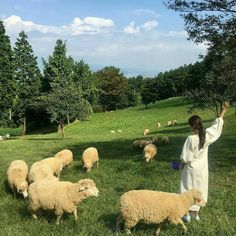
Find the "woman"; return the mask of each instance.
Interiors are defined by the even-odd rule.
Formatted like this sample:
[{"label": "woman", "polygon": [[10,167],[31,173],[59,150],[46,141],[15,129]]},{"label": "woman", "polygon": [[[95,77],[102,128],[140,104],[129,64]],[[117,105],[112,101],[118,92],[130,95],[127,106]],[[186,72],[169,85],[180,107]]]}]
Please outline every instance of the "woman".
[{"label": "woman", "polygon": [[[180,159],[184,166],[183,171],[181,176],[180,193],[184,192],[193,188],[196,188],[202,191],[203,197],[207,203],[208,191],[208,149],[209,145],[216,141],[220,136],[222,131],[223,125],[223,117],[229,106],[229,105],[226,101],[222,107],[222,111],[219,117],[214,122],[212,126],[204,130],[200,116],[195,115],[189,118],[189,124],[194,134],[187,137],[186,141],[185,141]],[[200,220],[198,213],[200,209],[200,207],[194,204],[189,210],[192,216],[198,221]],[[191,219],[189,214],[185,216],[184,215],[183,220],[189,222]]]}]

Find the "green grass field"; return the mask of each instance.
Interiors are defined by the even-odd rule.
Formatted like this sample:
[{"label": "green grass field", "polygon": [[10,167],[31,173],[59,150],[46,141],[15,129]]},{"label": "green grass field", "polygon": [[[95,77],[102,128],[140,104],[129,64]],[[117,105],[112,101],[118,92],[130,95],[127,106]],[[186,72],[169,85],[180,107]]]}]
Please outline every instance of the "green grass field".
[{"label": "green grass field", "polygon": [[[124,192],[134,189],[148,189],[172,192],[178,192],[181,172],[172,170],[171,165],[171,160],[179,160],[180,155],[185,138],[191,133],[186,121],[190,115],[187,111],[188,104],[182,104],[179,98],[165,100],[152,105],[146,110],[141,106],[118,111],[93,114],[89,121],[73,123],[65,128],[65,139],[61,140],[60,135],[55,133],[27,135],[22,139],[17,137],[12,139],[0,142],[0,177],[1,181],[0,198],[0,235],[115,235],[115,222],[119,212],[119,198]],[[17,159],[24,159],[30,167],[33,162],[53,155],[64,148],[72,149],[74,156],[74,162],[71,168],[64,169],[61,175],[61,180],[66,180],[74,182],[84,178],[92,178],[100,191],[100,196],[96,198],[89,198],[77,207],[79,220],[75,222],[73,216],[64,214],[60,226],[55,225],[55,216],[51,213],[44,213],[37,221],[32,218],[27,211],[28,201],[22,198],[14,199],[6,186],[6,172],[10,162]],[[187,225],[189,232],[185,235],[223,236],[236,235],[236,116],[232,107],[226,115],[224,129],[221,138],[209,148],[209,170],[210,174],[209,185],[209,200],[207,206],[201,210],[201,222],[192,222]],[[151,132],[148,136],[161,136],[168,135],[170,139],[170,145],[158,145],[158,155],[155,161],[150,163],[145,163],[142,158],[142,152],[132,150],[132,143],[134,139],[143,138],[143,131],[147,127]],[[92,145],[98,149],[100,156],[100,168],[94,168],[89,174],[82,171],[81,157],[83,150]],[[141,223],[131,230],[134,235],[152,235],[156,229],[156,225],[145,225]],[[181,235],[181,228],[168,224],[161,230],[161,235],[166,236]],[[198,111],[197,114],[203,118],[205,127],[209,126],[215,117],[211,111]],[[166,127],[167,120],[178,120],[178,125],[171,127]],[[158,121],[163,125],[158,130],[155,125]],[[124,133],[117,133],[118,129],[122,129]],[[111,130],[115,130],[117,134],[110,134]]]}]

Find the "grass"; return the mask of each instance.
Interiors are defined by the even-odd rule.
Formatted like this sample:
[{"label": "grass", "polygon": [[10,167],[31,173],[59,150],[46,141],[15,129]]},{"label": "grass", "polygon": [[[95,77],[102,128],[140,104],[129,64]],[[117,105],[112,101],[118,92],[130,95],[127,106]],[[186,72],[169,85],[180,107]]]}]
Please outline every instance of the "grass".
[{"label": "grass", "polygon": [[[0,142],[0,179],[1,183],[0,196],[0,235],[69,235],[115,235],[115,220],[119,213],[119,197],[125,192],[132,189],[149,189],[172,192],[178,192],[180,177],[180,172],[171,169],[171,160],[178,160],[185,140],[190,131],[186,122],[189,115],[187,111],[188,104],[184,104],[177,98],[158,102],[154,104],[147,110],[140,106],[118,111],[93,114],[91,121],[79,122],[67,126],[65,130],[65,139],[61,140],[60,136],[56,133],[28,135],[23,138],[10,139]],[[17,159],[23,159],[30,165],[36,161],[53,155],[64,148],[72,149],[74,156],[74,162],[72,167],[62,171],[61,180],[68,180],[74,182],[86,177],[94,179],[100,192],[100,197],[88,199],[78,206],[78,213],[79,219],[76,223],[72,215],[64,214],[60,226],[55,225],[55,214],[45,212],[36,222],[27,211],[28,201],[21,198],[13,199],[6,186],[6,172],[10,162]],[[188,231],[187,235],[216,235],[223,236],[236,235],[236,190],[235,186],[236,180],[236,152],[235,148],[236,138],[236,117],[232,108],[226,115],[223,133],[220,139],[209,148],[209,170],[210,174],[209,185],[209,201],[207,207],[201,210],[201,222],[192,222],[187,225]],[[148,127],[151,132],[149,136],[161,136],[168,135],[171,141],[169,145],[158,145],[158,155],[155,162],[147,163],[142,160],[142,152],[132,150],[132,143],[134,139],[143,138],[143,131]],[[82,172],[81,156],[84,149],[92,145],[98,149],[100,156],[100,167],[92,169],[90,173]],[[132,229],[133,235],[152,235],[156,228],[156,225],[145,225],[141,223]],[[181,228],[168,224],[161,230],[161,235],[166,236],[181,235]],[[209,126],[215,115],[210,111],[198,111],[197,113],[203,118],[205,127]],[[171,127],[166,127],[167,120],[178,120],[178,125]],[[163,125],[158,130],[155,125],[158,121]],[[118,129],[122,129],[124,133],[117,133]],[[117,134],[111,134],[109,130],[114,130]]]}]

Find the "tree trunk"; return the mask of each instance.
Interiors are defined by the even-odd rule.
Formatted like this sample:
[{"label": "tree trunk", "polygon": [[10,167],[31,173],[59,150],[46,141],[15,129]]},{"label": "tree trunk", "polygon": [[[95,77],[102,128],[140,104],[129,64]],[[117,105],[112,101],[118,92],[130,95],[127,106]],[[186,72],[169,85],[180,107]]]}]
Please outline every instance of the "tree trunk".
[{"label": "tree trunk", "polygon": [[9,119],[11,122],[12,118],[12,112],[10,108],[9,110]]},{"label": "tree trunk", "polygon": [[63,140],[64,138],[64,122],[62,121],[60,121],[59,128],[60,126],[60,130],[62,137]]},{"label": "tree trunk", "polygon": [[24,115],[23,122],[23,131],[22,135],[24,136],[26,133],[26,117]]},{"label": "tree trunk", "polygon": [[67,124],[70,124],[70,121],[68,113],[66,116],[67,118]]}]

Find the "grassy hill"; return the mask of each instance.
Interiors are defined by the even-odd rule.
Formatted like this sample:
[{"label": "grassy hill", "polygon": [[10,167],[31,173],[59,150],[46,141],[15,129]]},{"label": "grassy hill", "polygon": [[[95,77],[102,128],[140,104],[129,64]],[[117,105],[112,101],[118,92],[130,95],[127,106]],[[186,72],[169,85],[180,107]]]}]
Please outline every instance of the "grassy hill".
[{"label": "grassy hill", "polygon": [[[132,189],[149,189],[172,192],[178,192],[180,177],[180,172],[171,169],[171,160],[178,160],[185,140],[190,131],[187,124],[187,120],[190,115],[187,111],[188,104],[182,104],[180,99],[176,98],[158,102],[146,110],[141,106],[118,111],[93,114],[89,121],[73,123],[65,128],[65,139],[61,140],[60,135],[55,133],[28,135],[23,138],[16,138],[0,142],[0,179],[1,183],[0,194],[0,235],[102,235],[115,235],[115,220],[119,213],[119,197],[125,192]],[[53,155],[64,148],[72,149],[74,156],[74,162],[71,168],[64,169],[60,179],[75,182],[83,178],[90,178],[94,179],[100,192],[100,197],[87,199],[78,208],[78,222],[75,222],[72,215],[64,215],[60,225],[56,227],[54,214],[46,213],[36,221],[32,219],[27,210],[28,202],[21,198],[13,199],[6,186],[6,172],[10,162],[17,159],[23,159],[30,165],[34,162]],[[236,235],[236,186],[236,151],[235,147],[236,141],[236,117],[232,108],[226,115],[223,133],[220,139],[209,148],[209,169],[210,173],[209,186],[209,201],[207,207],[201,210],[201,222],[193,222],[187,224],[188,230],[187,235],[217,235],[221,236]],[[147,136],[162,136],[166,135],[170,137],[170,145],[158,145],[158,155],[155,161],[150,163],[145,163],[142,158],[142,152],[132,150],[132,143],[134,139],[143,138],[143,132],[147,127],[152,132]],[[82,171],[81,157],[83,150],[92,145],[98,149],[100,156],[100,168],[94,168],[89,174]],[[132,231],[134,235],[151,235],[157,227],[153,225],[149,226],[139,223]],[[166,236],[180,235],[181,228],[168,224],[161,230],[161,235]],[[195,113],[203,118],[205,127],[209,126],[215,117],[211,111],[199,111]],[[166,128],[167,120],[178,120],[178,125]],[[158,121],[163,125],[158,130],[155,125]],[[117,133],[118,129],[122,129],[124,133]],[[116,134],[110,134],[111,130],[115,130]]]}]

